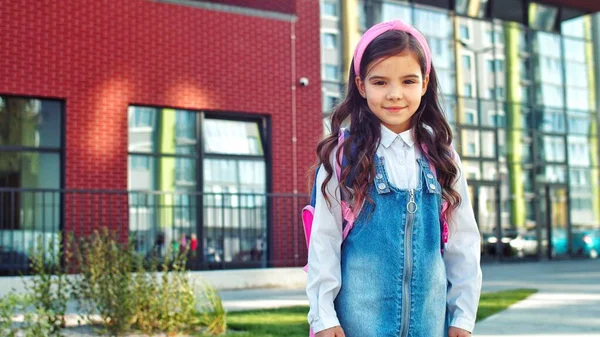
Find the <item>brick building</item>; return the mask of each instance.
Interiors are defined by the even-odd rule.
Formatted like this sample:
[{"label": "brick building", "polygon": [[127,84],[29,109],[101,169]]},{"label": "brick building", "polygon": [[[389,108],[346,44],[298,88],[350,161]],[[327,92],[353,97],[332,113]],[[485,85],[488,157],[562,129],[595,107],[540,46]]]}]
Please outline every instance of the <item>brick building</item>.
[{"label": "brick building", "polygon": [[[46,242],[54,243],[62,230],[84,236],[101,227],[109,227],[124,239],[134,237],[138,249],[146,254],[155,248],[191,246],[197,251],[195,268],[296,264],[305,251],[296,213],[300,201],[293,194],[306,192],[306,171],[314,161],[314,146],[322,134],[319,38],[319,2],[310,0],[226,1],[156,0],[51,1],[25,0],[0,2],[0,269],[14,272],[23,265],[36,236],[42,236]],[[309,86],[298,85],[301,77],[309,78]]]}]

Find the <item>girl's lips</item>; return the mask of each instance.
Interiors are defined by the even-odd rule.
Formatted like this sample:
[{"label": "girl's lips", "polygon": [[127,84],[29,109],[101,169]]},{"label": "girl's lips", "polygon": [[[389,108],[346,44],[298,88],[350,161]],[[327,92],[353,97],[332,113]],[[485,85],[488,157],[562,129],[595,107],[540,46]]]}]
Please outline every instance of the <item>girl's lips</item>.
[{"label": "girl's lips", "polygon": [[385,108],[384,109],[391,112],[398,112],[406,108],[404,107],[387,107]]}]

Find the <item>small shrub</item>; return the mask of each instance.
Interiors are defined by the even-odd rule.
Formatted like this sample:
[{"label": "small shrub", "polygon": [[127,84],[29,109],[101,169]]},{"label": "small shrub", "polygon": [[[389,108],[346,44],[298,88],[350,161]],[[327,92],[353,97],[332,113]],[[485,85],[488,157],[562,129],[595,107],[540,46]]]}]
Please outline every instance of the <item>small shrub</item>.
[{"label": "small shrub", "polygon": [[101,319],[100,323],[110,335],[119,335],[129,330],[133,322],[136,311],[136,294],[133,286],[133,277],[134,257],[128,245],[123,245],[113,238],[106,228],[100,232],[96,231],[90,237],[79,240],[76,249],[80,271],[80,277],[73,287],[74,294],[79,303],[79,307],[85,314],[85,318],[91,322],[93,314],[98,314]]},{"label": "small shrub", "polygon": [[202,290],[203,300],[201,304],[201,309],[199,315],[199,324],[206,327],[205,329],[208,334],[215,336],[226,333],[227,329],[227,314],[223,306],[222,300],[217,290],[211,285],[205,282],[202,286]]},{"label": "small shrub", "polygon": [[[53,327],[50,323],[49,318],[53,313],[44,311],[38,307],[34,306],[35,300],[31,295],[17,295],[12,293],[0,298],[0,335],[8,337],[22,336],[29,337],[47,337],[54,336]],[[13,323],[13,318],[18,314],[23,314],[24,318],[23,323],[19,324]],[[32,306],[36,310],[28,311]]]},{"label": "small shrub", "polygon": [[[54,244],[45,245],[41,235],[37,240],[37,244],[35,249],[31,253],[32,258],[30,267],[33,273],[30,284],[25,286],[27,291],[37,312],[43,312],[48,314],[45,317],[49,326],[51,327],[51,336],[62,336],[61,329],[65,327],[65,315],[67,306],[71,293],[71,286],[64,266],[68,266],[71,256],[68,245],[63,244],[61,236],[57,237],[60,243],[58,253],[54,251]],[[65,260],[65,264],[55,260],[47,261],[46,254],[49,250],[52,257],[58,257],[63,256]]]},{"label": "small shrub", "polygon": [[[144,271],[141,259],[138,259],[138,271],[135,284],[138,301],[136,317],[136,325],[143,332],[147,334],[159,332],[165,332],[169,334],[191,331],[195,318],[195,298],[192,284],[185,269],[187,252],[182,252],[171,259],[172,254],[168,251],[163,261],[159,263],[157,257],[153,258]],[[161,269],[160,278],[158,273]]]}]

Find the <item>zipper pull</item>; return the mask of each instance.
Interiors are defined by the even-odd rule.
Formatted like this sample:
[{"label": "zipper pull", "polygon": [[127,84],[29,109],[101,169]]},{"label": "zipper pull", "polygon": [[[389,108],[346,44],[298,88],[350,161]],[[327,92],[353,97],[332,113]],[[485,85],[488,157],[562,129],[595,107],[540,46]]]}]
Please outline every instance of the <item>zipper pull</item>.
[{"label": "zipper pull", "polygon": [[414,193],[414,189],[410,189],[409,192],[410,196],[409,201],[407,204],[407,210],[410,214],[414,214],[417,210],[417,205],[415,201]]}]

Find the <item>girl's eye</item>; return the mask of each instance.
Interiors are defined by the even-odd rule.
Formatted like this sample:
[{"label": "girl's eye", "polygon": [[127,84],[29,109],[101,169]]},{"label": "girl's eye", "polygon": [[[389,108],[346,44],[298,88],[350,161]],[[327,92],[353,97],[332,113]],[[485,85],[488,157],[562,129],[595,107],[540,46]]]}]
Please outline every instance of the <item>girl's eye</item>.
[{"label": "girl's eye", "polygon": [[413,80],[412,80],[407,80],[406,79],[405,84],[413,84],[417,82]]},{"label": "girl's eye", "polygon": [[377,85],[383,85],[386,83],[382,81],[377,81],[372,84]]}]

